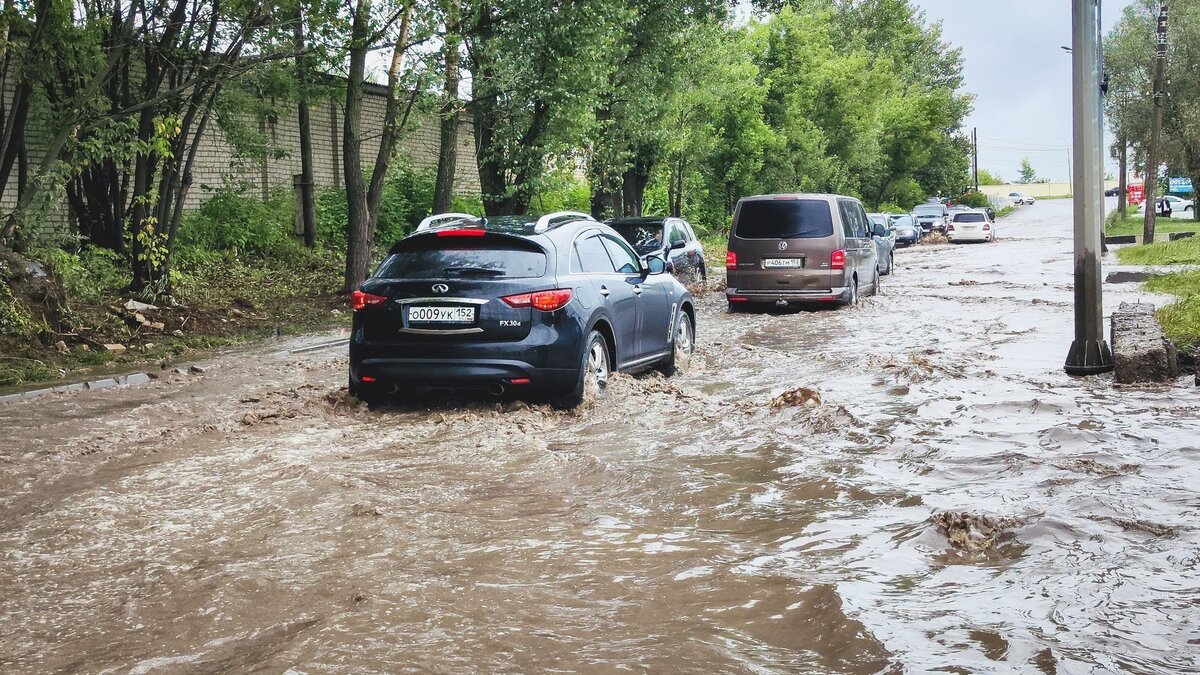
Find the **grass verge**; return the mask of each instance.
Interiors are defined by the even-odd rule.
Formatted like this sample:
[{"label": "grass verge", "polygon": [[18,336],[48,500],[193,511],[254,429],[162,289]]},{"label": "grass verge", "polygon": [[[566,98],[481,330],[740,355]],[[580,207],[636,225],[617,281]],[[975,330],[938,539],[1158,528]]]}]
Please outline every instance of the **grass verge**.
[{"label": "grass verge", "polygon": [[[1119,213],[1114,211],[1106,218],[1105,235],[1113,236],[1141,235],[1144,229],[1143,216],[1129,211],[1125,217],[1121,217]],[[1188,231],[1195,231],[1200,232],[1200,223],[1190,219],[1174,218],[1168,219],[1159,217],[1156,221],[1155,229],[1156,235]]]},{"label": "grass verge", "polygon": [[[1176,296],[1178,300],[1159,309],[1158,316],[1166,334],[1180,350],[1194,359],[1200,351],[1200,270],[1152,276],[1144,285],[1148,291]],[[1149,245],[1124,247],[1117,251],[1118,260],[1125,264],[1165,265],[1170,264],[1200,264],[1200,239],[1186,239],[1173,242],[1162,242]]]}]

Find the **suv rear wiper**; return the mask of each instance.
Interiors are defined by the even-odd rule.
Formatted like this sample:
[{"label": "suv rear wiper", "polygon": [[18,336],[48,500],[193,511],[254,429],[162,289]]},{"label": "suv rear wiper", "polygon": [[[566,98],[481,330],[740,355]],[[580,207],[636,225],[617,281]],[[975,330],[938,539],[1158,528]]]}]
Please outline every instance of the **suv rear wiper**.
[{"label": "suv rear wiper", "polygon": [[503,276],[507,273],[502,270],[480,267],[462,266],[464,267],[450,267],[444,268],[444,272],[448,275],[452,274],[456,274],[461,277],[464,274],[470,274],[484,276]]}]

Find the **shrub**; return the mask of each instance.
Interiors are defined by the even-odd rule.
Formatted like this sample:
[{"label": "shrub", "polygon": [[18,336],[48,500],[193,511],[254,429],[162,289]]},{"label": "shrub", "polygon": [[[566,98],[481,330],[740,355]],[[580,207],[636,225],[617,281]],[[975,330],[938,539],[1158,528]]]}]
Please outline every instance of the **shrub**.
[{"label": "shrub", "polygon": [[[417,225],[429,212],[433,199],[435,176],[432,171],[417,171],[407,162],[394,163],[384,184],[375,239],[378,245],[386,247],[414,230]],[[316,200],[318,240],[325,245],[344,250],[347,244],[346,233],[347,217],[345,189],[329,189],[318,194]]]},{"label": "shrub", "polygon": [[569,211],[590,212],[590,188],[586,182],[565,171],[560,171],[546,178],[544,187],[531,198],[530,205],[531,212],[543,214],[561,211]]},{"label": "shrub", "polygon": [[889,214],[900,214],[909,213],[909,209],[904,208],[894,203],[887,202],[889,203],[884,203],[879,206],[879,212]]},{"label": "shrub", "polygon": [[108,249],[85,246],[75,253],[58,248],[38,249],[30,252],[31,257],[42,262],[58,277],[69,296],[90,300],[100,300],[127,288],[132,280],[132,275],[121,255]]},{"label": "shrub", "polygon": [[275,190],[265,202],[252,194],[252,187],[245,182],[216,189],[200,209],[185,216],[178,234],[178,244],[183,247],[228,251],[239,251],[257,255],[267,255],[293,243],[295,211],[294,197],[290,188]]},{"label": "shrub", "polygon": [[990,201],[987,196],[979,192],[974,191],[970,191],[963,194],[954,202],[972,208],[986,208],[990,206]]}]

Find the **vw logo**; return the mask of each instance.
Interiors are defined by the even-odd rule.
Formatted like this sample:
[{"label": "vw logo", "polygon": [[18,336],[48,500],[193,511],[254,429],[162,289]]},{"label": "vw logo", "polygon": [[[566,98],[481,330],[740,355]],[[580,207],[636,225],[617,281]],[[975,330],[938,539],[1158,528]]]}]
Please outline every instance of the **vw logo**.
[{"label": "vw logo", "polygon": [[778,249],[782,251],[787,249],[789,244],[785,241],[780,241],[778,244]]},{"label": "vw logo", "polygon": [[432,286],[432,290],[434,293],[443,294],[449,292],[449,286],[445,284],[436,284]]}]

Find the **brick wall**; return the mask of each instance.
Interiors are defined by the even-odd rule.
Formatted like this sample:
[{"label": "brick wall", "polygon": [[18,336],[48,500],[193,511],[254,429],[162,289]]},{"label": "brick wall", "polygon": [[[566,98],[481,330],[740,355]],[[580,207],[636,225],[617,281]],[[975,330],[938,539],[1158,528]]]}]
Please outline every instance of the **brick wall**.
[{"label": "brick wall", "polygon": [[[251,183],[259,196],[280,188],[291,189],[294,174],[300,174],[300,153],[298,115],[293,107],[275,119],[258,121],[258,128],[281,156],[267,159],[238,158],[215,119],[211,120],[200,143],[193,172],[193,186],[185,203],[186,209],[195,209],[207,199],[213,189],[224,185],[228,179],[244,180]],[[342,187],[344,166],[341,147],[343,117],[340,105],[332,101],[314,103],[310,112],[314,162],[314,180],[318,188]],[[392,165],[409,160],[418,169],[436,171],[440,141],[439,120],[435,114],[414,108],[409,128],[399,141],[399,153]],[[365,141],[362,155],[366,171],[372,169],[378,148],[386,104],[383,87],[366,85],[362,126]],[[459,149],[454,190],[459,194],[479,194],[480,188],[475,158],[471,113],[468,109],[460,115]],[[63,197],[58,194],[46,210],[29,224],[43,235],[70,232],[71,218]],[[31,114],[27,139],[30,155],[30,175],[40,160],[49,129],[34,110]],[[11,210],[16,204],[16,170],[0,202],[0,209]],[[7,84],[3,90],[6,105],[12,99],[12,87]]]}]

